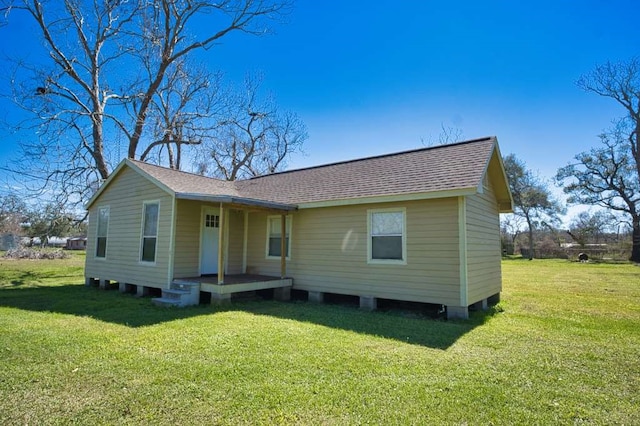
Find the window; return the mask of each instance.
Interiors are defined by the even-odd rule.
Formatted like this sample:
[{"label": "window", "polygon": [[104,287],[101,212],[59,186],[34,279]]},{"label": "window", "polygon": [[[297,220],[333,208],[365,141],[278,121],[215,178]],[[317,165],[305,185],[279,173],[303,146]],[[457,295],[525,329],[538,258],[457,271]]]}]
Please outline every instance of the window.
[{"label": "window", "polygon": [[101,207],[98,209],[97,226],[96,251],[95,257],[104,258],[106,257],[107,238],[109,221],[109,207]]},{"label": "window", "polygon": [[159,202],[145,202],[143,210],[143,225],[142,238],[141,261],[146,262],[155,262],[158,224],[159,208]]},{"label": "window", "polygon": [[[268,216],[267,235],[267,257],[274,257],[281,258],[281,240],[282,242],[281,216]],[[291,222],[291,216],[286,216],[286,228],[285,243],[286,257],[290,258],[290,244]]]},{"label": "window", "polygon": [[205,227],[208,228],[219,228],[219,215],[206,214],[205,217]]},{"label": "window", "polygon": [[368,223],[369,227],[369,261],[372,263],[398,263],[402,264],[406,263],[406,238],[405,209],[396,209],[394,210],[370,210]]}]

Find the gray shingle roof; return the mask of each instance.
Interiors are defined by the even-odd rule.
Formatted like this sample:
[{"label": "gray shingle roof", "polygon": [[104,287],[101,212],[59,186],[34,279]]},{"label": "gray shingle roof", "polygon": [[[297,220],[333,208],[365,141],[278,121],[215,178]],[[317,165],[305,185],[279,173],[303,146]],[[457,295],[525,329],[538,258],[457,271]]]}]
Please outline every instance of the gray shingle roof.
[{"label": "gray shingle roof", "polygon": [[169,190],[184,198],[188,195],[203,197],[225,197],[290,205],[356,200],[364,198],[472,190],[480,185],[496,145],[496,137],[489,137],[469,141],[402,152],[277,173],[256,178],[231,182],[173,170],[132,160],[127,160]]},{"label": "gray shingle roof", "polygon": [[175,193],[187,193],[216,196],[239,196],[236,186],[236,182],[232,182],[189,173],[170,169],[138,161],[128,160],[135,164],[140,169]]},{"label": "gray shingle roof", "polygon": [[295,204],[370,197],[457,190],[477,187],[480,183],[492,153],[496,139],[491,137],[462,143],[433,147],[297,170],[274,174],[237,182],[240,193],[253,197],[266,194],[272,201]]}]

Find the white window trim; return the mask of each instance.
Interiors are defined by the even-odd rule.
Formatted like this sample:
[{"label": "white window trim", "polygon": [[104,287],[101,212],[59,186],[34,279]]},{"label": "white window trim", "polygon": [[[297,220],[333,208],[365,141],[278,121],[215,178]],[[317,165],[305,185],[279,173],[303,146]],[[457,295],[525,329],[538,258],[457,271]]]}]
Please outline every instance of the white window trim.
[{"label": "white window trim", "polygon": [[[140,233],[140,239],[138,259],[138,263],[142,265],[152,266],[156,265],[158,254],[158,243],[160,228],[159,226],[161,205],[160,200],[145,200],[143,202],[141,214]],[[143,249],[144,241],[144,234],[145,216],[146,206],[152,204],[158,204],[158,214],[156,228],[156,237],[154,254],[155,253],[154,261],[148,261],[142,260]]]},{"label": "white window trim", "polygon": [[[270,223],[272,219],[277,218],[280,222],[281,218],[281,215],[268,215],[267,218],[266,241],[265,248],[265,258],[272,260],[280,260],[282,256],[273,256],[269,255],[269,249],[270,227]],[[286,215],[287,226],[287,230],[289,235],[289,241],[288,245],[287,250],[286,260],[290,260],[292,247],[292,225],[293,217],[290,215]]]},{"label": "white window trim", "polygon": [[[406,207],[398,207],[396,208],[374,209],[367,209],[367,264],[393,265],[407,265],[407,237],[406,214]],[[372,215],[375,213],[397,213],[399,212],[403,214],[402,250],[402,260],[392,259],[372,259]]]},{"label": "white window trim", "polygon": [[[108,247],[109,235],[109,229],[111,220],[110,215],[110,205],[105,205],[107,206],[102,206],[98,207],[97,212],[96,225],[96,229],[95,233],[96,237],[95,242],[96,240],[96,245],[93,252],[94,259],[101,261],[105,261],[107,258]],[[106,238],[107,243],[105,247],[105,253],[103,257],[97,255],[98,244],[98,240],[99,236],[98,234],[99,228],[100,210],[106,209],[108,212],[109,219],[107,223]]]}]

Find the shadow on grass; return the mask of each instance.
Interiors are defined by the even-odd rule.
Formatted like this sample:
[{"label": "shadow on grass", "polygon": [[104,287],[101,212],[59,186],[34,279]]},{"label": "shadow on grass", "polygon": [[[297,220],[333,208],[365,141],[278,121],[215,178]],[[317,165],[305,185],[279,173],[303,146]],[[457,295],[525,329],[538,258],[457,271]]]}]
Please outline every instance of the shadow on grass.
[{"label": "shadow on grass", "polygon": [[130,294],[123,294],[115,290],[106,291],[93,287],[86,287],[82,284],[62,285],[58,286],[52,285],[34,286],[32,283],[30,287],[22,288],[17,287],[0,289],[0,306],[39,312],[52,312],[93,318],[97,320],[133,327],[141,327],[201,315],[211,314],[212,310],[204,305],[186,309],[159,308],[153,305],[150,298],[138,298]]},{"label": "shadow on grass", "polygon": [[370,311],[364,311],[351,306],[312,303],[308,302],[294,302],[288,303],[264,301],[239,303],[237,308],[245,312],[301,322],[306,322],[327,327],[386,338],[436,349],[446,349],[467,333],[489,321],[492,317],[502,311],[498,308],[494,307],[486,311],[471,312],[469,320],[453,320],[434,319],[409,313]]},{"label": "shadow on grass", "polygon": [[163,308],[152,305],[150,298],[141,298],[115,291],[106,291],[80,284],[71,285],[0,289],[0,306],[39,312],[50,312],[80,316],[131,327],[143,327],[166,322],[222,312],[234,311],[308,323],[362,334],[371,335],[438,349],[446,349],[467,333],[490,320],[500,310],[494,309],[483,312],[472,312],[469,321],[447,321],[390,312],[370,312],[347,306],[299,302],[251,301],[234,303],[222,308],[214,308],[208,305],[203,305],[185,308]]},{"label": "shadow on grass", "polygon": [[10,284],[13,286],[21,286],[31,282],[37,281],[41,278],[39,274],[29,271],[21,272],[18,276],[11,279]]},{"label": "shadow on grass", "polygon": [[529,259],[528,257],[524,257],[520,255],[505,255],[507,256],[502,256],[502,260],[505,261],[531,261],[534,259]]},{"label": "shadow on grass", "polygon": [[46,272],[38,271],[37,272],[31,271],[20,271],[18,275],[10,279],[9,283],[14,287],[18,287],[27,285],[31,286],[35,283],[38,283],[50,279],[70,279],[77,278],[77,274],[69,273],[69,275],[61,275],[55,271]]}]

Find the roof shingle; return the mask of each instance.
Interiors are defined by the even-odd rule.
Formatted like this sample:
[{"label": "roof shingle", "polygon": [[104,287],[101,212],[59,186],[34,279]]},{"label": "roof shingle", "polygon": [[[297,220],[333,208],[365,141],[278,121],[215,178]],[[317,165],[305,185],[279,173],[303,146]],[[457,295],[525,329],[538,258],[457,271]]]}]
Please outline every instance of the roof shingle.
[{"label": "roof shingle", "polygon": [[480,185],[496,144],[495,136],[469,141],[390,154],[271,174],[250,179],[231,182],[173,170],[132,160],[128,161],[175,194],[192,194],[207,197],[229,197],[293,205],[396,195],[418,194],[476,188]]},{"label": "roof shingle", "polygon": [[490,137],[461,143],[433,147],[303,169],[284,172],[237,182],[239,192],[252,198],[268,196],[271,201],[295,204],[380,196],[434,192],[477,187],[481,181],[496,141],[494,137]]}]

